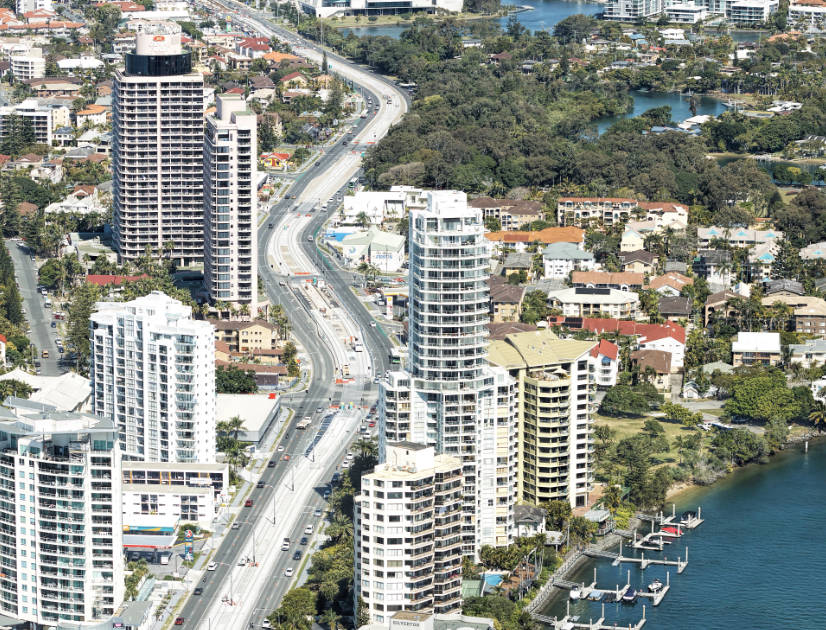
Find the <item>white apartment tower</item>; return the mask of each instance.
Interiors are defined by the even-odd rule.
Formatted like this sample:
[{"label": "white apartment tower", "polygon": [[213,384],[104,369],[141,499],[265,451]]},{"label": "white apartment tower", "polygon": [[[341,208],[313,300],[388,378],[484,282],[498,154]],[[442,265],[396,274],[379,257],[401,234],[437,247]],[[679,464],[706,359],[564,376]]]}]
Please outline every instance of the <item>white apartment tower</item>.
[{"label": "white apartment tower", "polygon": [[355,552],[354,591],[357,607],[359,596],[363,599],[372,623],[387,624],[394,613],[402,610],[429,613],[461,613],[462,521],[463,516],[462,465],[458,459],[447,455],[435,455],[433,447],[402,442],[385,445],[385,462],[363,477],[361,493],[355,498]]},{"label": "white apartment tower", "polygon": [[90,320],[90,370],[93,413],[114,422],[118,429],[121,447],[126,459],[153,462],[215,462],[215,420],[214,329],[208,322],[192,320],[191,308],[158,291],[126,303],[100,302]]},{"label": "white apartment tower", "polygon": [[407,441],[435,447],[437,453],[455,456],[461,461],[464,484],[463,554],[476,556],[482,545],[502,546],[512,543],[516,479],[516,401],[514,380],[501,368],[490,367],[487,358],[489,309],[488,268],[489,257],[480,210],[468,206],[465,193],[453,191],[427,192],[428,208],[410,210],[410,235],[409,364],[406,371],[391,373],[382,386],[380,398],[380,461],[385,461],[387,442]]},{"label": "white apartment tower", "polygon": [[251,314],[255,316],[257,297],[257,231],[256,192],[257,118],[239,95],[225,95],[216,97],[216,113],[206,119],[203,153],[205,174],[204,185],[204,283],[212,301],[249,305]]},{"label": "white apartment tower", "polygon": [[125,69],[116,72],[113,89],[113,221],[115,246],[122,260],[132,260],[145,254],[147,247],[186,264],[203,261],[203,76],[191,71],[191,53],[182,51],[180,26],[167,22],[153,22],[136,36],[136,51],[126,55]]},{"label": "white apartment tower", "polygon": [[0,546],[3,568],[0,574],[0,615],[16,619],[33,627],[80,627],[83,623],[100,627],[115,614],[124,597],[120,453],[115,425],[110,421],[87,414],[61,412],[49,405],[10,398],[0,410],[0,518],[3,522]]}]

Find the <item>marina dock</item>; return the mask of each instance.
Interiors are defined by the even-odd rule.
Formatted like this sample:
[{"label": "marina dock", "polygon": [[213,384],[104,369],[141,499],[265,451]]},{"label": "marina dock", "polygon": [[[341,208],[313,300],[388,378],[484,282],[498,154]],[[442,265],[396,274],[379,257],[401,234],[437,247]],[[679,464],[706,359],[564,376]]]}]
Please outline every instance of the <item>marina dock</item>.
[{"label": "marina dock", "polygon": [[622,546],[621,544],[619,553],[608,552],[600,549],[592,548],[585,549],[585,554],[591,557],[611,559],[614,566],[618,566],[624,562],[639,564],[641,570],[645,569],[649,566],[654,565],[673,566],[677,567],[677,573],[680,574],[684,571],[688,563],[688,551],[685,547],[685,557],[679,557],[675,560],[646,558],[643,552],[639,557],[628,557],[622,555]]},{"label": "marina dock", "polygon": [[595,620],[591,619],[587,623],[579,621],[579,617],[570,617],[570,604],[568,607],[567,614],[562,619],[558,619],[542,615],[533,615],[533,618],[557,630],[623,630],[626,628],[629,630],[639,630],[644,626],[647,620],[645,614],[645,606],[643,606],[642,617],[636,624],[618,625],[615,623],[606,622],[605,615],[605,608],[603,603],[600,619]]},{"label": "marina dock", "polygon": [[694,529],[705,521],[702,517],[701,506],[698,506],[696,514],[689,512],[687,517],[683,518],[682,516],[678,518],[676,514],[676,506],[672,502],[672,515],[666,516],[661,512],[655,515],[650,515],[639,513],[635,516],[641,520],[650,521],[652,525],[651,528],[653,532],[658,524],[660,528],[668,526],[684,528],[689,530]]}]

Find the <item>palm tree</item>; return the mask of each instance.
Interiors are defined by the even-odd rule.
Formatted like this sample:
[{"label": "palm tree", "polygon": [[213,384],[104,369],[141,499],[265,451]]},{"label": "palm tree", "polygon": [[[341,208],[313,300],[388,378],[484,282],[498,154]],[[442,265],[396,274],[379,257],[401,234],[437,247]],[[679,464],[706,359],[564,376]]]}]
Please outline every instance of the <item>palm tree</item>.
[{"label": "palm tree", "polygon": [[338,543],[345,542],[348,544],[352,540],[353,532],[353,523],[345,514],[338,512],[335,516],[333,520],[327,528],[326,532],[334,542]]},{"label": "palm tree", "polygon": [[820,434],[826,426],[826,407],[822,402],[818,402],[816,407],[811,412],[808,417],[815,428],[817,428]]},{"label": "palm tree", "polygon": [[361,227],[365,228],[369,227],[370,223],[371,223],[370,219],[365,211],[361,211],[356,217],[356,221]]},{"label": "palm tree", "polygon": [[378,453],[378,447],[376,441],[365,438],[360,438],[354,445],[354,447],[361,457],[377,457]]},{"label": "palm tree", "polygon": [[322,614],[320,618],[321,623],[327,625],[330,630],[337,630],[338,624],[340,617],[332,608],[328,608]]},{"label": "palm tree", "polygon": [[241,431],[246,431],[243,419],[236,415],[229,419],[226,423],[228,433],[232,433],[234,439],[238,441],[238,436]]}]

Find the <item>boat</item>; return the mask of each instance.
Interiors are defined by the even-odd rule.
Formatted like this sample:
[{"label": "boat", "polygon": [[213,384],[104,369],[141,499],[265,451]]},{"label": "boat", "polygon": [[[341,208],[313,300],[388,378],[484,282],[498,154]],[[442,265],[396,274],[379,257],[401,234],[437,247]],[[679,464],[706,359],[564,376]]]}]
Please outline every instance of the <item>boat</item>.
[{"label": "boat", "polygon": [[636,602],[637,598],[637,591],[634,589],[629,587],[626,591],[622,596],[622,603],[628,604],[632,604]]},{"label": "boat", "polygon": [[572,588],[570,592],[570,599],[573,600],[578,600],[581,598],[582,594],[581,590],[579,586]]},{"label": "boat", "polygon": [[654,579],[648,586],[648,591],[652,593],[658,593],[664,588],[664,584],[658,579]]},{"label": "boat", "polygon": [[668,533],[673,535],[680,536],[682,535],[680,528],[676,527],[668,526],[662,528],[662,532]]}]

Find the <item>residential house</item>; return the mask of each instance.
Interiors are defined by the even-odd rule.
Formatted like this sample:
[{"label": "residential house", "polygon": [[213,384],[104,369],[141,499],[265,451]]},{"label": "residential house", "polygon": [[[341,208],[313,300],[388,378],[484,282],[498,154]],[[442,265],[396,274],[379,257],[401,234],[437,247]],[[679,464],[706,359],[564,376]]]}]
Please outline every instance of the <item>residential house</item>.
[{"label": "residential house", "polygon": [[698,247],[707,249],[714,240],[721,240],[733,247],[746,248],[761,244],[776,242],[783,238],[783,232],[770,229],[766,230],[739,227],[727,228],[716,226],[698,228]]},{"label": "residential house", "polygon": [[63,213],[85,215],[93,213],[103,214],[107,211],[108,207],[104,202],[97,188],[93,186],[76,186],[73,192],[61,201],[53,203],[46,207],[43,211],[47,214]]},{"label": "residential house", "polygon": [[56,146],[63,147],[67,147],[72,146],[75,142],[75,131],[73,127],[69,126],[63,126],[54,130],[53,135],[53,142]]},{"label": "residential house", "polygon": [[543,251],[544,277],[549,278],[567,279],[572,271],[586,271],[593,270],[596,266],[594,255],[581,249],[576,245],[572,243],[561,242],[548,245]]},{"label": "residential house", "polygon": [[639,303],[639,297],[635,292],[606,288],[590,288],[580,287],[553,291],[548,294],[549,307],[561,309],[563,317],[592,317],[604,314],[610,317],[620,319],[636,319],[642,316],[638,309]]},{"label": "residential house", "polygon": [[513,252],[508,253],[502,266],[502,272],[507,277],[514,274],[519,274],[525,271],[526,277],[530,277],[533,264],[533,254],[526,252]]},{"label": "residential house", "polygon": [[633,252],[644,249],[644,237],[642,233],[628,226],[626,226],[621,238],[620,245],[620,252]]},{"label": "residential house", "polygon": [[707,326],[713,316],[717,313],[722,312],[725,319],[730,320],[733,316],[735,311],[730,305],[730,301],[734,299],[741,299],[743,296],[732,291],[725,290],[716,293],[710,294],[706,300],[704,311],[704,325]]},{"label": "residential house", "polygon": [[779,364],[782,360],[780,334],[775,332],[737,332],[737,339],[732,345],[732,363],[735,368],[744,365],[762,365],[773,366]]},{"label": "residential house", "polygon": [[638,350],[631,353],[630,357],[632,364],[638,368],[641,374],[647,373],[649,368],[653,373],[653,377],[651,383],[656,389],[667,400],[671,400],[671,391],[672,355],[666,351],[658,350]]},{"label": "residential house", "polygon": [[95,104],[91,104],[75,113],[75,123],[78,128],[88,124],[90,126],[104,126],[107,122],[107,117],[109,112],[108,108],[102,105]]},{"label": "residential house", "polygon": [[790,363],[795,364],[799,364],[805,368],[821,366],[826,365],[826,339],[811,339],[799,344],[789,344],[790,359]]},{"label": "residential house", "polygon": [[292,72],[282,77],[279,81],[284,88],[294,88],[298,87],[303,88],[307,88],[309,82],[305,76],[298,72]]},{"label": "residential house", "polygon": [[680,296],[682,289],[686,286],[693,285],[693,278],[688,277],[680,273],[674,272],[668,272],[650,280],[648,284],[647,288],[652,289],[664,296]]},{"label": "residential house", "polygon": [[653,274],[656,270],[658,259],[656,255],[640,248],[639,250],[627,252],[621,252],[619,256],[623,271],[638,273],[649,275]]},{"label": "residential house", "polygon": [[619,345],[604,339],[601,339],[598,345],[591,350],[590,356],[597,387],[602,389],[606,389],[616,385],[619,365]]},{"label": "residential house", "polygon": [[574,271],[571,275],[571,282],[574,287],[605,288],[609,288],[618,289],[624,291],[631,291],[641,289],[644,284],[644,278],[643,274],[628,272],[583,271],[582,271]]},{"label": "residential house", "polygon": [[354,195],[346,195],[343,199],[343,204],[341,210],[341,224],[348,225],[354,225],[362,223],[366,219],[371,225],[379,225],[387,220],[397,220],[403,218],[410,194],[404,190],[392,190],[390,191],[359,191]]},{"label": "residential house", "polygon": [[503,231],[517,230],[527,224],[544,219],[541,202],[525,200],[495,199],[488,197],[480,197],[468,201],[468,206],[482,210],[483,218],[487,219],[491,218],[499,221]]},{"label": "residential house", "polygon": [[269,38],[264,37],[247,37],[237,42],[235,46],[235,51],[240,55],[253,59],[262,58],[267,53],[272,51]]},{"label": "residential house", "polygon": [[687,319],[691,316],[693,309],[693,301],[691,297],[673,296],[667,296],[659,299],[658,304],[658,310],[661,316],[668,318]]},{"label": "residential house", "polygon": [[822,377],[822,378],[815,380],[810,383],[810,390],[815,401],[826,404],[826,378]]},{"label": "residential house", "polygon": [[216,340],[226,342],[232,352],[245,352],[260,349],[277,349],[279,339],[276,327],[264,320],[242,321],[232,321],[209,319],[215,328]]},{"label": "residential house", "polygon": [[522,311],[522,305],[525,293],[525,287],[516,285],[511,285],[496,277],[491,277],[489,284],[490,288],[490,298],[491,320],[494,323],[511,322],[518,322]]},{"label": "residential house", "polygon": [[826,335],[826,302],[821,298],[813,296],[808,296],[785,293],[773,293],[762,298],[761,303],[765,306],[771,306],[777,303],[786,304],[791,312],[789,320],[790,328],[796,332],[815,335]]},{"label": "residential house", "polygon": [[670,355],[670,367],[673,372],[677,372],[681,371],[684,365],[685,351],[685,329],[681,327],[663,326],[659,330],[651,329],[639,337],[638,345],[641,350],[654,350],[666,352]]},{"label": "residential house", "polygon": [[717,291],[725,290],[731,286],[734,276],[732,269],[732,259],[731,252],[727,250],[699,250],[693,262],[693,270],[696,275],[705,278],[711,289]]},{"label": "residential house", "polygon": [[645,212],[645,221],[650,222],[654,222],[659,230],[669,228],[676,230],[681,230],[688,226],[688,209],[685,205],[674,202],[648,202],[638,201],[638,208]]},{"label": "residential house", "polygon": [[572,243],[584,250],[585,236],[585,231],[576,227],[550,227],[537,231],[505,231],[485,233],[485,238],[491,243],[495,252],[501,252],[507,247],[520,251],[525,251],[530,244],[539,243],[547,245],[557,243]]},{"label": "residential house", "polygon": [[557,204],[557,221],[559,225],[581,225],[593,220],[607,227],[630,218],[632,212],[638,205],[637,199],[627,198],[564,197],[560,197]]}]

